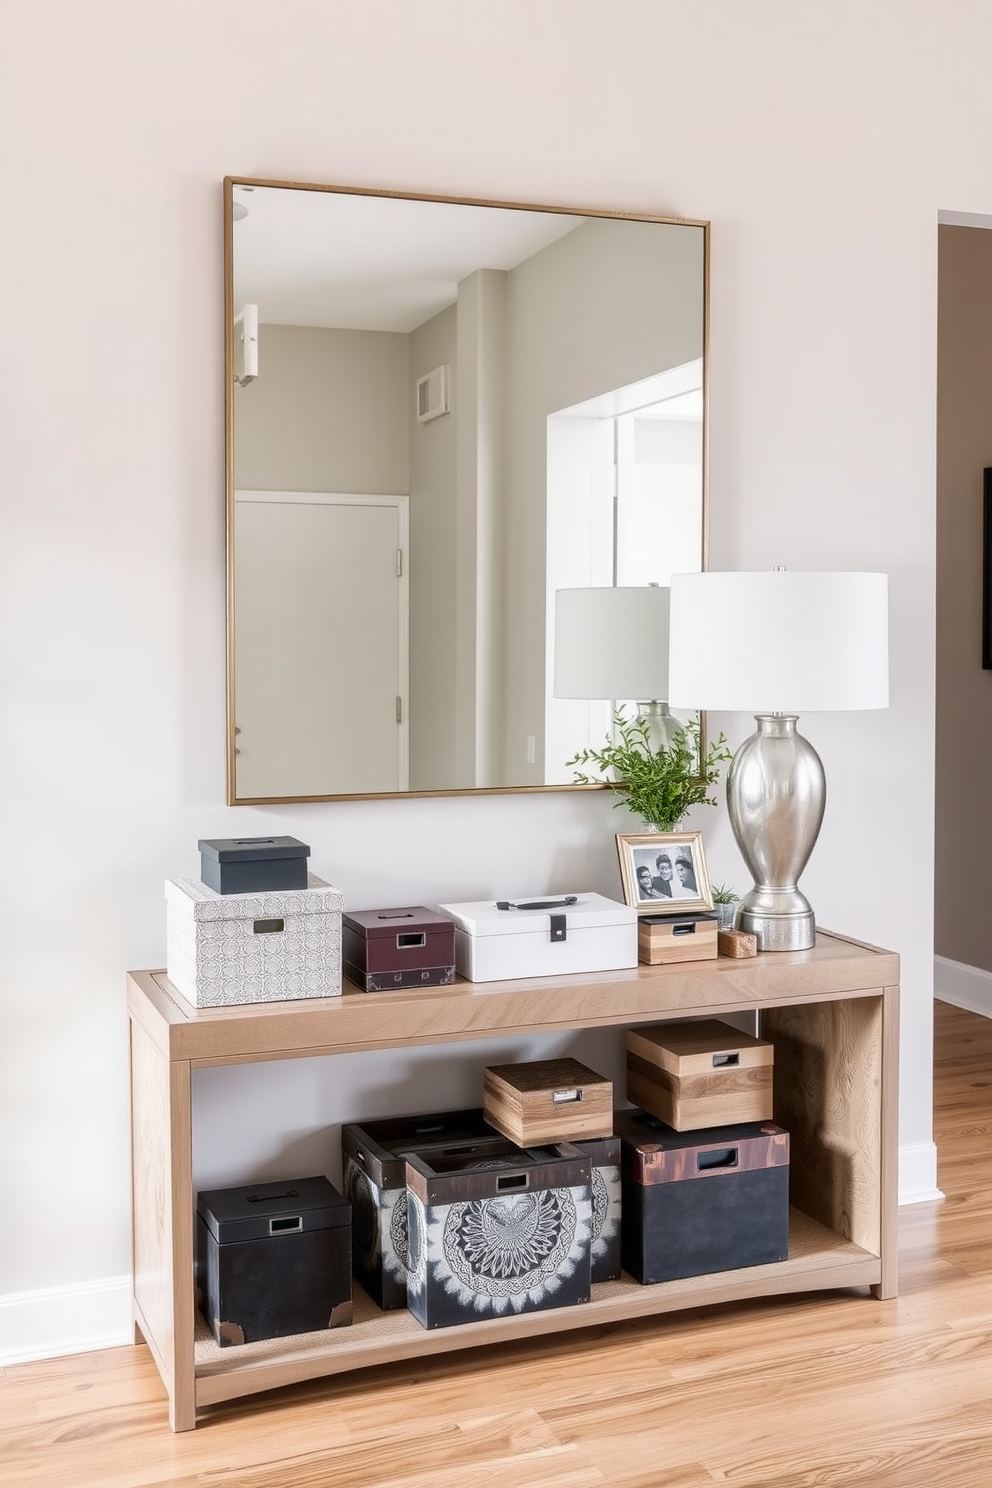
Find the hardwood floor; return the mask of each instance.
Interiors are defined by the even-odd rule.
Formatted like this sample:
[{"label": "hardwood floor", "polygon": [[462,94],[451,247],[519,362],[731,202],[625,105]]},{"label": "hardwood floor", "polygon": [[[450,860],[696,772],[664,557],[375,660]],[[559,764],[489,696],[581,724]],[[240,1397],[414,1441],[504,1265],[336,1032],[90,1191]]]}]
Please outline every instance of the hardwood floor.
[{"label": "hardwood floor", "polygon": [[937,1003],[935,1033],[935,1129],[944,1202],[905,1208],[900,1215],[900,1297],[890,1302],[832,1293],[729,1306],[604,1328],[368,1371],[243,1400],[207,1415],[196,1431],[174,1436],[169,1429],[164,1389],[144,1345],[0,1370],[0,1480],[6,1488],[397,1488],[713,1488],[807,1488],[858,1483],[877,1488],[981,1488],[992,1480],[992,1150],[992,1021]]}]

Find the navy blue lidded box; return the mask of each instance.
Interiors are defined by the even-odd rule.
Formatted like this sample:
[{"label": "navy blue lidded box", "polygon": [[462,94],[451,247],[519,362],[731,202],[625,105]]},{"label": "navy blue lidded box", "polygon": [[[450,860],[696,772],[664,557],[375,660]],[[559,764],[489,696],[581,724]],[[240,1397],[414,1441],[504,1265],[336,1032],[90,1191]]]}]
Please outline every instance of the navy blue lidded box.
[{"label": "navy blue lidded box", "polygon": [[325,1177],[308,1178],[199,1192],[197,1202],[196,1273],[202,1311],[219,1347],[351,1325],[353,1314],[351,1267],[351,1206]]},{"label": "navy blue lidded box", "polygon": [[198,841],[201,863],[201,882],[218,893],[229,894],[304,889],[308,887],[308,868],[309,846],[289,835],[263,838],[219,839],[202,839]]},{"label": "navy blue lidded box", "polygon": [[453,1160],[407,1155],[408,1309],[425,1328],[431,1329],[502,1316],[585,1303],[590,1300],[592,1211],[590,1158],[568,1143],[559,1143],[494,1158],[469,1169]]},{"label": "navy blue lidded box", "polygon": [[622,1201],[621,1247],[623,1268],[641,1283],[654,1283],[787,1260],[788,1256],[789,1135],[772,1121],[744,1123],[681,1133],[642,1110],[615,1113],[615,1131],[621,1137]]}]

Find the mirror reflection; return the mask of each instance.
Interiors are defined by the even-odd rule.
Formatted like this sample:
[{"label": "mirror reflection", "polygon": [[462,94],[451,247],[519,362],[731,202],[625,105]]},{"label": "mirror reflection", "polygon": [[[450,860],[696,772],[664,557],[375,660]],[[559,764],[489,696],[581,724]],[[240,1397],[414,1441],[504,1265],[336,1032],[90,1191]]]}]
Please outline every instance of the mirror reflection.
[{"label": "mirror reflection", "polygon": [[554,696],[556,593],[561,590],[666,585],[672,573],[699,570],[705,550],[704,449],[706,225],[228,179],[225,183],[228,317],[229,800],[233,803],[490,789],[560,788],[575,780],[569,759],[607,736],[614,703],[658,703],[656,698]]}]

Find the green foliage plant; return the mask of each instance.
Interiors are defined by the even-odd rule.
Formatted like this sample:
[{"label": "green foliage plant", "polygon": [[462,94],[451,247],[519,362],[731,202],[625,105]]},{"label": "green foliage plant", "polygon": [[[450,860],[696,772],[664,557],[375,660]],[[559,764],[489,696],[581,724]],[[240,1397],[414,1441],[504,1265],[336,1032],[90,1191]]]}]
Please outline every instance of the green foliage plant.
[{"label": "green foliage plant", "polygon": [[715,904],[736,904],[741,896],[734,890],[723,884],[712,886],[712,896]]},{"label": "green foliage plant", "polygon": [[733,759],[723,732],[710,746],[704,759],[700,760],[700,723],[698,715],[677,729],[669,746],[653,748],[648,739],[648,720],[639,716],[629,720],[620,709],[614,715],[612,736],[601,749],[585,748],[565,763],[571,767],[595,765],[599,771],[610,773],[596,777],[576,769],[575,782],[581,784],[604,784],[619,797],[614,806],[624,805],[653,831],[665,832],[676,831],[690,809],[697,804],[717,805],[711,791],[719,780],[720,766]]}]

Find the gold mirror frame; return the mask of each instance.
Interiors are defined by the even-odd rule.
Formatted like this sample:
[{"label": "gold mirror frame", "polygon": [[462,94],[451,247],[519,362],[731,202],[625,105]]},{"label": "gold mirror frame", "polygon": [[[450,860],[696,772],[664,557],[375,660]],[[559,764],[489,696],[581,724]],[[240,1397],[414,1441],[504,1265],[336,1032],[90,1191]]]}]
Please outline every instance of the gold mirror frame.
[{"label": "gold mirror frame", "polygon": [[[236,784],[235,661],[235,437],[234,396],[235,378],[234,189],[240,187],[379,198],[401,201],[510,210],[695,228],[702,232],[702,283],[701,328],[702,383],[701,517],[700,569],[708,567],[709,528],[708,453],[709,398],[709,314],[710,224],[704,220],[590,208],[502,201],[228,175],[223,181],[226,534],[227,585],[226,598],[227,632],[227,800],[229,805],[272,805],[347,800],[420,798],[473,795],[524,794],[607,789],[606,785],[565,782],[309,794],[238,796]],[[701,715],[701,750],[706,751],[705,716]]]}]

